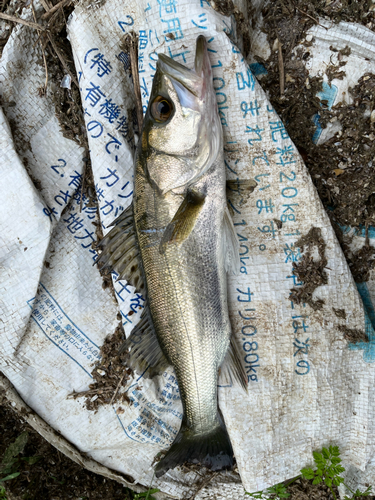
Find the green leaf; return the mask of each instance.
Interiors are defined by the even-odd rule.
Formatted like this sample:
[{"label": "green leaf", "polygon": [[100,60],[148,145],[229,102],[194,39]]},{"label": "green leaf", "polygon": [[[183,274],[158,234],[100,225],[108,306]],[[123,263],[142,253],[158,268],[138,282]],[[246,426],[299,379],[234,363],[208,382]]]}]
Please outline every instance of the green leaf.
[{"label": "green leaf", "polygon": [[313,468],[304,468],[300,470],[303,477],[307,479],[311,479],[315,477],[315,472],[311,469]]},{"label": "green leaf", "polygon": [[155,500],[155,498],[151,496],[149,496],[160,491],[158,488],[153,488],[155,489],[149,489],[148,491],[139,493],[134,496],[134,500],[138,500],[139,499],[144,498],[148,500]]},{"label": "green leaf", "polygon": [[253,492],[255,493],[250,493],[245,491],[245,494],[251,496],[253,498],[258,499],[262,499],[263,497],[263,491]]},{"label": "green leaf", "polygon": [[333,478],[336,474],[336,472],[330,467],[326,469],[325,474],[327,476],[331,478]]},{"label": "green leaf", "polygon": [[312,484],[320,484],[322,482],[322,478],[318,476],[313,480]]},{"label": "green leaf", "polygon": [[327,486],[330,487],[332,486],[332,479],[328,477],[326,477],[324,481]]},{"label": "green leaf", "polygon": [[19,476],[20,474],[20,472],[17,472],[13,473],[5,477],[0,479],[0,482],[2,482],[13,479]]},{"label": "green leaf", "polygon": [[38,462],[42,457],[40,456],[35,456],[31,457],[23,457],[20,459],[25,461],[30,465],[32,465]]},{"label": "green leaf", "polygon": [[289,492],[288,494],[286,488],[286,487],[283,483],[279,483],[267,489],[267,491],[269,494],[273,494],[278,496],[281,498],[286,498],[290,496]]},{"label": "green leaf", "polygon": [[332,457],[331,459],[331,463],[335,465],[339,464],[340,462],[341,464],[341,459],[338,457]]},{"label": "green leaf", "polygon": [[7,500],[6,492],[5,488],[1,485],[0,486],[0,500]]},{"label": "green leaf", "polygon": [[371,494],[372,486],[369,486],[366,490],[365,492],[361,492],[358,488],[354,494],[353,498],[359,498],[369,496]]},{"label": "green leaf", "polygon": [[316,472],[317,475],[319,476],[323,476],[323,471],[320,469],[319,468]]},{"label": "green leaf", "polygon": [[6,468],[10,462],[20,453],[24,450],[25,447],[28,440],[28,433],[29,432],[25,431],[18,436],[14,442],[10,444],[8,448],[6,450],[3,457],[2,464]]},{"label": "green leaf", "polygon": [[314,451],[313,454],[314,460],[320,462],[323,460],[323,457],[321,453]]},{"label": "green leaf", "polygon": [[344,479],[340,476],[335,476],[337,477],[333,478],[333,483],[337,486],[338,486],[342,483],[344,483]]},{"label": "green leaf", "polygon": [[16,462],[18,462],[18,458],[9,458],[9,460],[5,466],[5,464],[0,467],[0,471],[1,473],[6,475],[12,472],[13,467]]},{"label": "green leaf", "polygon": [[325,459],[329,459],[330,458],[330,454],[328,450],[327,449],[323,447],[322,449],[322,453]]},{"label": "green leaf", "polygon": [[333,446],[332,449],[331,454],[334,456],[339,456],[340,454],[339,447],[337,446]]}]

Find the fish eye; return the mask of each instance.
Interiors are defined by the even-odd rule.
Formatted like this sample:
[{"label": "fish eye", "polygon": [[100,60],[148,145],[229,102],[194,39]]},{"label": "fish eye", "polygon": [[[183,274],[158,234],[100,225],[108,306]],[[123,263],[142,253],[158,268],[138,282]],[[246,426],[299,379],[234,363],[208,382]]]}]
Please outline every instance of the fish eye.
[{"label": "fish eye", "polygon": [[172,114],[173,108],[173,104],[164,97],[162,96],[157,96],[152,103],[151,108],[151,114],[157,122],[166,122]]}]

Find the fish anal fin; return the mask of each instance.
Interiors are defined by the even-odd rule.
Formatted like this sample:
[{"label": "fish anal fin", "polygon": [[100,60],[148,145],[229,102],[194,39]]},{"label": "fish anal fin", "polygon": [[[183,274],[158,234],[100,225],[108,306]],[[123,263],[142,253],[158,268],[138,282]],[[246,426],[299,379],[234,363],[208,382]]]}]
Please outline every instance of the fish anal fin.
[{"label": "fish anal fin", "polygon": [[152,325],[150,321],[147,306],[142,315],[141,319],[121,347],[120,352],[129,351],[129,357],[127,361],[128,366],[139,373],[144,373],[147,368],[150,368],[145,372],[145,377],[150,378],[157,374],[161,373],[170,365],[162,352]]},{"label": "fish anal fin", "polygon": [[239,243],[232,219],[229,210],[226,206],[224,213],[223,223],[222,246],[222,251],[224,255],[224,264],[226,272],[231,272],[237,276],[240,272],[240,262],[239,247]]},{"label": "fish anal fin", "polygon": [[115,271],[119,276],[119,280],[124,279],[140,293],[145,293],[145,287],[138,247],[136,241],[133,216],[132,207],[132,203],[119,217],[112,222],[112,228],[97,245],[97,248],[102,251],[96,261],[100,270],[104,270]]},{"label": "fish anal fin", "polygon": [[237,382],[246,392],[247,388],[247,376],[241,360],[241,356],[240,351],[232,334],[229,347],[226,356],[220,369],[219,382],[220,385],[224,385],[231,384]]},{"label": "fish anal fin", "polygon": [[194,228],[196,221],[203,207],[205,200],[205,195],[200,193],[194,189],[190,189],[187,193],[184,199],[172,220],[168,225],[164,233],[160,244],[159,251],[160,253],[164,253],[168,244],[173,243],[180,244],[187,238]]}]

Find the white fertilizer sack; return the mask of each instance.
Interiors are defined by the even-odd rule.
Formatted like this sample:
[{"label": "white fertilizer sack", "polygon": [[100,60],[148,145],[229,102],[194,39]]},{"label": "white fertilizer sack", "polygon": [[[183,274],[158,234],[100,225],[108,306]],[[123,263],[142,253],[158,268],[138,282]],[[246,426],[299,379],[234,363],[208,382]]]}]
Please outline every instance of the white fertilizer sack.
[{"label": "white fertilizer sack", "polygon": [[[286,130],[237,47],[234,21],[215,12],[205,0],[152,0],[130,1],[108,0],[104,3],[79,5],[71,16],[68,27],[80,89],[103,233],[132,200],[134,137],[132,123],[133,95],[129,56],[123,49],[124,35],[134,29],[139,35],[139,73],[143,105],[147,107],[158,53],[163,53],[192,68],[197,35],[203,34],[207,39],[222,126],[228,179],[256,179],[257,187],[243,206],[232,202],[233,218],[240,243],[241,275],[229,277],[229,305],[234,334],[242,352],[249,383],[246,396],[239,387],[219,386],[219,402],[234,448],[238,471],[218,473],[195,498],[242,499],[245,491],[256,491],[299,474],[301,468],[312,463],[312,451],[331,444],[339,444],[352,484],[374,483],[375,419],[372,343],[350,344],[344,337],[343,328],[366,330],[363,305],[339,245],[307,171]],[[4,105],[5,116],[12,121],[13,137],[3,113],[0,122],[0,182],[3,201],[0,216],[1,288],[1,369],[28,405],[77,448],[105,466],[124,474],[130,481],[159,488],[168,498],[188,498],[196,492],[202,473],[176,468],[157,480],[153,476],[152,460],[160,451],[169,447],[180,427],[182,408],[172,367],[150,381],[137,374],[127,389],[132,404],[117,412],[119,404],[103,406],[96,413],[87,411],[82,400],[66,399],[74,391],[84,391],[92,381],[91,372],[106,336],[115,330],[119,310],[127,336],[140,318],[145,299],[122,281],[115,284],[115,296],[103,288],[91,244],[95,239],[95,211],[80,194],[84,150],[62,136],[51,99],[37,95],[45,77],[36,33],[24,26],[14,29],[0,61],[0,91]],[[321,309],[290,301],[290,290],[304,286],[293,273],[293,264],[301,262],[303,252],[296,242],[313,228],[322,237],[327,283],[317,288],[312,299]],[[317,246],[311,253],[315,261],[321,260]],[[345,309],[346,320],[337,316],[335,310]],[[25,59],[25,46],[34,47]],[[29,179],[38,180],[39,193]],[[22,62],[23,72],[15,71]]]}]

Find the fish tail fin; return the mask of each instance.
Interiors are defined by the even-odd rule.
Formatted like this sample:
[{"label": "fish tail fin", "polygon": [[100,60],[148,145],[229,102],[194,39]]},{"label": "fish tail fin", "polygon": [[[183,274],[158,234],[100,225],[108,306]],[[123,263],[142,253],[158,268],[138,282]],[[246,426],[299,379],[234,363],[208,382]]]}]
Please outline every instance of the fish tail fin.
[{"label": "fish tail fin", "polygon": [[218,424],[212,431],[204,433],[196,433],[189,429],[184,421],[179,432],[167,453],[155,468],[155,473],[156,477],[160,477],[169,470],[185,463],[198,463],[214,471],[225,469],[230,469],[233,465],[233,449],[224,422],[218,412]]}]

